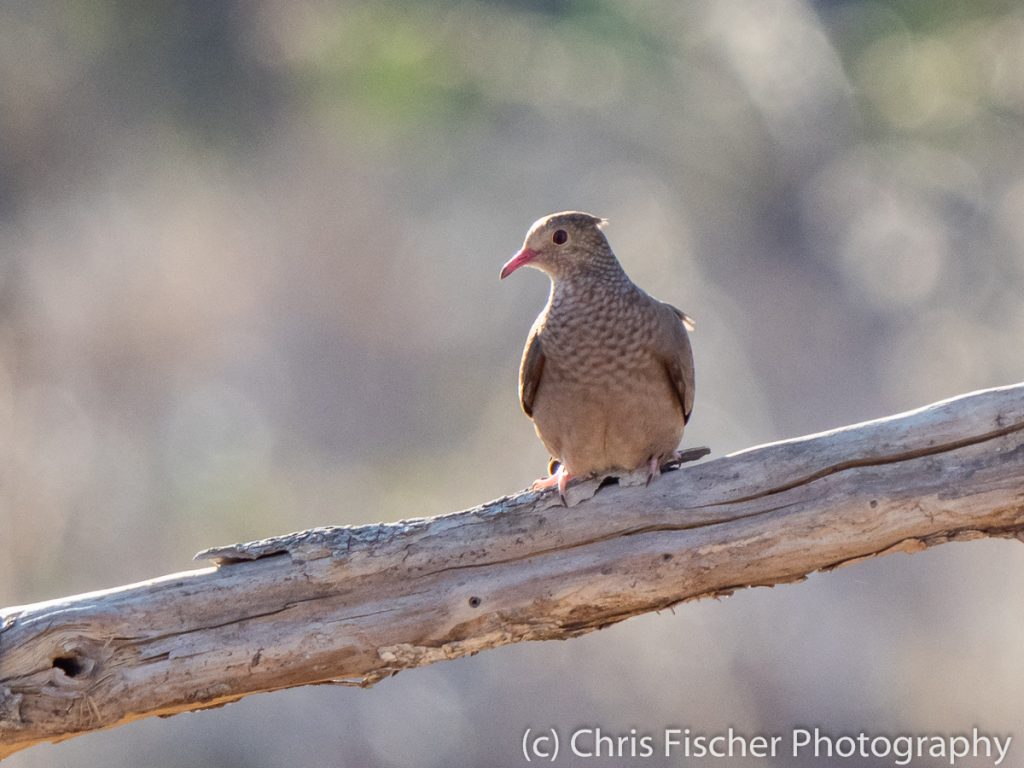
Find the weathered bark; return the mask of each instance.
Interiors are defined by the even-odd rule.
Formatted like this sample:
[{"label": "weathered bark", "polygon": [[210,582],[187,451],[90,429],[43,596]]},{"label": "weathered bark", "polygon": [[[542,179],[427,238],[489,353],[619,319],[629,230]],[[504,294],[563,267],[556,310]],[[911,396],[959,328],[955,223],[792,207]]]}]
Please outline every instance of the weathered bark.
[{"label": "weathered bark", "polygon": [[526,492],[443,517],[357,527],[316,529],[260,542],[217,548],[199,554],[219,565],[124,587],[0,611],[0,758],[40,741],[51,741],[145,717],[220,705],[257,692],[332,680],[367,686],[395,672],[513,642],[572,637],[648,611],[744,587],[802,580],[806,574],[883,554],[916,551],[933,544],[989,536],[1021,538],[1024,527],[1024,388],[1023,384],[966,395],[903,415],[761,447],[670,472],[647,488],[586,484],[573,488],[568,509],[554,495]]}]

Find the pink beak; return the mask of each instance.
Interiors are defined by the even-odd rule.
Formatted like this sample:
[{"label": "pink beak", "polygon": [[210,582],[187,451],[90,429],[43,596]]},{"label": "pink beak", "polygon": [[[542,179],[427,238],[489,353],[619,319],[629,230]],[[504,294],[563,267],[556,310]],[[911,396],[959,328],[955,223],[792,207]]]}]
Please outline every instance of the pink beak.
[{"label": "pink beak", "polygon": [[500,278],[503,279],[522,266],[528,263],[537,256],[537,252],[525,247],[524,247],[509,260],[505,263],[500,272]]}]

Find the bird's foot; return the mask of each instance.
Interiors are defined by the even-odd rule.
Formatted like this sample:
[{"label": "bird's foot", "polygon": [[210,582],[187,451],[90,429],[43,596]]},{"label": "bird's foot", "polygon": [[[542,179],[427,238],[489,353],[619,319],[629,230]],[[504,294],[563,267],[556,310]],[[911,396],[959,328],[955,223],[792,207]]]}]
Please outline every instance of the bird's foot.
[{"label": "bird's foot", "polygon": [[545,490],[556,487],[564,505],[567,486],[571,476],[566,470],[564,465],[559,465],[556,471],[548,477],[536,480],[531,486],[531,490]]},{"label": "bird's foot", "polygon": [[663,471],[675,470],[684,463],[695,461],[709,454],[711,450],[705,446],[683,450],[678,450],[661,457],[651,457],[648,462],[647,469],[646,485],[650,485],[653,480],[661,475]]},{"label": "bird's foot", "polygon": [[546,490],[556,486],[558,482],[560,473],[556,471],[556,473],[547,477],[538,479],[532,483],[531,490]]},{"label": "bird's foot", "polygon": [[661,464],[661,469],[666,470],[676,469],[680,466],[685,463],[696,461],[711,453],[710,448],[703,446],[682,450],[677,450],[665,457]]}]

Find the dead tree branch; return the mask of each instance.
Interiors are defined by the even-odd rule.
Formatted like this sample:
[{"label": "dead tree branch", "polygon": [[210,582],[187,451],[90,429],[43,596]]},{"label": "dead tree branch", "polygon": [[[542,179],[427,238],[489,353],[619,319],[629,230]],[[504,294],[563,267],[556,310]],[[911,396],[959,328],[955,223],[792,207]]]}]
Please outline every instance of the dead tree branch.
[{"label": "dead tree branch", "polygon": [[558,506],[557,495],[526,492],[444,517],[345,528],[315,529],[264,541],[217,548],[199,554],[218,565],[114,589],[0,611],[0,758],[26,747],[151,716],[217,706],[249,694],[336,679],[367,686],[395,672],[517,641],[573,637],[642,613],[744,587],[798,581],[810,573],[893,552],[915,552],[933,544],[984,537],[1022,537],[1024,528],[1024,383],[967,395],[898,416],[756,448],[668,473],[647,488],[586,483],[573,489],[573,507]]}]

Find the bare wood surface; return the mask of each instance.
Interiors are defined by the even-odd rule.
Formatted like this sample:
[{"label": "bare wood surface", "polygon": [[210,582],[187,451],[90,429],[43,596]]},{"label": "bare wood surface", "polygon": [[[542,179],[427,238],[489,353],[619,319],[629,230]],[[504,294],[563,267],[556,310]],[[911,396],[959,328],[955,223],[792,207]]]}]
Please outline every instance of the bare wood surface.
[{"label": "bare wood surface", "polygon": [[898,416],[756,448],[666,473],[648,488],[586,483],[570,488],[570,507],[560,507],[556,494],[527,492],[442,517],[356,527],[314,529],[263,541],[215,548],[199,554],[217,565],[100,592],[0,610],[0,758],[26,747],[151,716],[216,706],[253,693],[333,680],[366,686],[398,671],[514,642],[576,636],[648,611],[749,586],[798,581],[810,573],[893,552],[912,552],[947,541],[1024,535],[1024,383],[967,395]]}]

